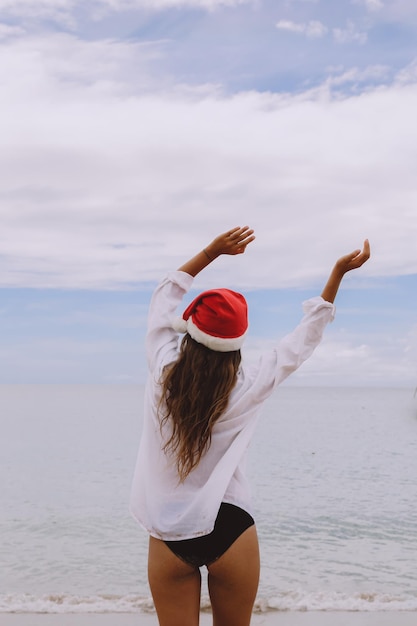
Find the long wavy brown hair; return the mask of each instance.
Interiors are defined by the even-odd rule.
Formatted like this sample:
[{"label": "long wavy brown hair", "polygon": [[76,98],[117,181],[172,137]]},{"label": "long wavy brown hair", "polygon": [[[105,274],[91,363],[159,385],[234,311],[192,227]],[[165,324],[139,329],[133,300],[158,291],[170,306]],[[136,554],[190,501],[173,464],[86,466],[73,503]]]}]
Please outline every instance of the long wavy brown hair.
[{"label": "long wavy brown hair", "polygon": [[241,360],[241,351],[221,352],[214,351],[197,342],[186,333],[181,343],[179,356],[176,362],[165,369],[161,382],[162,386],[162,393],[159,407],[161,415],[161,429],[169,420],[172,428],[171,436],[164,446],[164,451],[172,451],[176,457],[179,477],[182,483],[193,468],[197,466],[203,454],[210,447],[213,426],[226,409],[230,394],[236,382],[237,373]]}]

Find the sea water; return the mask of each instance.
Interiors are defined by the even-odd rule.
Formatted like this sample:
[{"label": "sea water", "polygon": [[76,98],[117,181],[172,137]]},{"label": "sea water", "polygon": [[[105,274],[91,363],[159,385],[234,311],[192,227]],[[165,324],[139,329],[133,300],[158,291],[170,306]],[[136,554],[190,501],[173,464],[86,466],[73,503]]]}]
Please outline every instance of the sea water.
[{"label": "sea water", "polygon": [[[417,401],[411,389],[307,388],[281,386],[266,404],[251,448],[248,472],[252,484],[254,512],[260,541],[262,569],[256,610],[417,610]],[[152,603],[146,577],[147,536],[128,513],[129,493],[141,428],[143,388],[139,386],[16,386],[0,386],[0,612],[125,612],[152,611]],[[203,606],[208,606],[207,593],[203,586]]]}]

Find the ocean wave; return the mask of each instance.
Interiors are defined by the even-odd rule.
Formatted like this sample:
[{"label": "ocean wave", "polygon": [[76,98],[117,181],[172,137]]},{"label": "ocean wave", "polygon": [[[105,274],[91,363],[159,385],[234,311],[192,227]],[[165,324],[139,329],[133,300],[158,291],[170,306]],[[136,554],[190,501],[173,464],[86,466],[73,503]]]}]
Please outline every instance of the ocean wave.
[{"label": "ocean wave", "polygon": [[[363,593],[347,594],[340,592],[322,591],[310,592],[293,590],[281,593],[269,598],[258,598],[253,611],[259,613],[265,613],[277,611],[292,611],[296,612],[315,611],[387,612],[392,611],[417,611],[417,595],[405,594]],[[121,595],[101,594],[88,596],[65,594],[47,594],[40,596],[28,594],[2,594],[0,598],[0,613],[60,613],[154,613],[154,606],[151,598],[135,595]],[[210,603],[208,597],[202,597],[201,608],[205,612],[210,610]]]},{"label": "ocean wave", "polygon": [[301,590],[283,592],[267,599],[256,601],[255,612],[280,611],[337,611],[358,612],[417,611],[417,595],[411,594],[398,594],[365,592],[348,594],[329,590],[325,591],[306,592]]},{"label": "ocean wave", "polygon": [[135,595],[123,595],[101,594],[85,596],[74,594],[58,594],[47,594],[38,596],[29,594],[6,594],[0,595],[0,613],[57,613],[61,614],[68,613],[121,613],[154,612],[154,606],[151,598],[146,598]]}]

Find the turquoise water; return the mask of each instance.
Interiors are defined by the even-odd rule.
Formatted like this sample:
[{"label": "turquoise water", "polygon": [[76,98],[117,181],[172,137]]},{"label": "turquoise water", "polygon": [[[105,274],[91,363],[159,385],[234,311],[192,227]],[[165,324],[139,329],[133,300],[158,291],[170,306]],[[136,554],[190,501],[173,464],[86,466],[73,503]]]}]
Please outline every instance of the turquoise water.
[{"label": "turquoise water", "polygon": [[[251,450],[248,472],[252,483],[255,514],[261,546],[262,570],[257,609],[388,610],[417,610],[416,568],[417,556],[417,404],[410,389],[337,389],[281,387],[266,405]],[[0,611],[74,612],[150,610],[152,605],[146,579],[147,536],[128,514],[129,491],[140,433],[143,389],[138,386],[0,386],[0,468],[1,491],[0,528]]]}]

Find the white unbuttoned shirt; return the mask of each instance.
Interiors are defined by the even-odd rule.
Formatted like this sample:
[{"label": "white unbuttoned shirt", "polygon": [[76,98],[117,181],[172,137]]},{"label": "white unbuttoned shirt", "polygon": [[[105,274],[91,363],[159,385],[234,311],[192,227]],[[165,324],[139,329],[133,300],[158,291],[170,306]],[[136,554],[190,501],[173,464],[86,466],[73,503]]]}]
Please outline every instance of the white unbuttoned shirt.
[{"label": "white unbuttoned shirt", "polygon": [[213,427],[211,445],[203,455],[197,467],[180,484],[174,457],[163,451],[164,444],[170,436],[169,423],[161,431],[158,407],[161,391],[159,382],[163,368],[177,359],[179,346],[179,335],[171,328],[177,307],[193,282],[192,276],[179,270],[168,274],[155,290],[150,304],[146,348],[149,373],[145,391],[143,428],[131,492],[130,510],[135,519],[154,537],[165,540],[180,540],[208,534],[212,531],[221,502],[228,502],[251,512],[250,490],[245,474],[246,453],[254,432],[262,404],[279,384],[308,358],[320,342],[326,325],[334,318],[335,306],[319,297],[312,298],[303,303],[304,317],[294,330],[263,353],[256,364],[247,367],[242,363],[226,410]]}]

